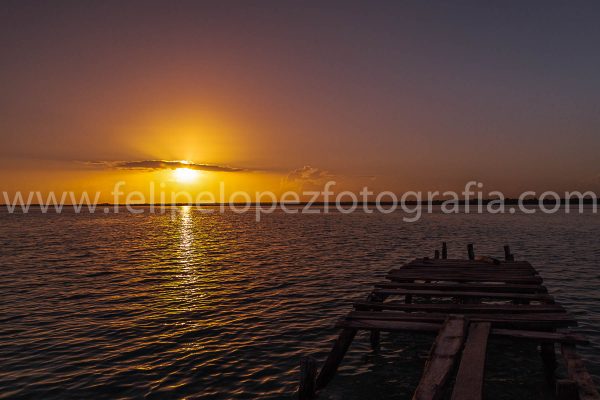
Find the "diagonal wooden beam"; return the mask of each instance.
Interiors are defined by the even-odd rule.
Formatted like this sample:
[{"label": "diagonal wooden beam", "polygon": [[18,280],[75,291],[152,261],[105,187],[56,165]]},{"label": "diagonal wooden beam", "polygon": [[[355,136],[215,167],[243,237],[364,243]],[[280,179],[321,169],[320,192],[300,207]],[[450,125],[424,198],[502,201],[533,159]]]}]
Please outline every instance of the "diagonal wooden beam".
[{"label": "diagonal wooden beam", "polygon": [[413,400],[435,400],[442,397],[445,384],[449,377],[458,355],[462,347],[464,340],[467,323],[463,316],[449,316],[442,326],[433,345],[422,376],[419,384],[413,396]]},{"label": "diagonal wooden beam", "polygon": [[319,390],[325,387],[331,380],[335,374],[340,364],[355,336],[357,332],[357,329],[351,328],[344,328],[337,339],[335,341],[333,347],[326,360],[316,380],[316,390]]}]

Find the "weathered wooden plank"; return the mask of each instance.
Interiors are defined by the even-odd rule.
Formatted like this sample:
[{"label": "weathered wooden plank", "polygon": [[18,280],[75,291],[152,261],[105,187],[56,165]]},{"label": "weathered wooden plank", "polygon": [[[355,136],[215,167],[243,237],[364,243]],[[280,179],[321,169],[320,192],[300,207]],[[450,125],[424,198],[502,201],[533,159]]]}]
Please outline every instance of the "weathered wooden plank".
[{"label": "weathered wooden plank", "polygon": [[362,301],[353,303],[356,309],[366,310],[370,309],[377,310],[393,310],[411,312],[441,312],[459,314],[482,313],[508,313],[512,314],[519,313],[563,313],[567,311],[560,304],[521,305],[505,304],[454,304],[444,303],[422,304],[387,303]]},{"label": "weathered wooden plank", "polygon": [[502,271],[496,270],[498,269],[483,270],[483,268],[478,269],[472,268],[467,269],[463,268],[437,267],[423,267],[421,268],[405,268],[390,270],[388,274],[405,274],[426,273],[449,274],[472,275],[480,276],[495,275],[505,275],[517,277],[523,277],[540,276],[534,272],[510,270]]},{"label": "weathered wooden plank", "polygon": [[554,343],[552,342],[561,343],[589,344],[589,341],[584,337],[578,334],[572,333],[550,332],[546,332],[521,330],[517,330],[493,328],[491,332],[493,336],[503,336],[521,340]]},{"label": "weathered wooden plank", "polygon": [[437,276],[446,276],[460,278],[487,278],[488,280],[492,280],[496,279],[500,282],[502,282],[506,279],[541,279],[540,275],[531,274],[489,271],[453,271],[449,270],[412,269],[408,270],[391,272],[386,275],[391,276],[412,276],[416,275],[423,276],[431,276],[433,281],[435,281]]},{"label": "weathered wooden plank", "polygon": [[419,283],[409,282],[405,283],[397,282],[382,282],[375,284],[375,287],[380,288],[396,288],[409,289],[432,290],[446,290],[469,291],[483,291],[525,293],[547,293],[546,287],[539,285],[498,284],[472,283]]},{"label": "weathered wooden plank", "polygon": [[[470,322],[487,322],[491,323],[496,327],[517,327],[523,329],[545,329],[567,327],[577,325],[577,321],[568,314],[564,313],[550,314],[552,313],[528,314],[492,314],[478,313],[476,314],[469,314],[468,318]],[[430,323],[443,322],[448,315],[443,313],[409,313],[382,311],[377,312],[365,311],[352,311],[345,317],[350,319],[389,320],[420,322],[426,322]]]},{"label": "weathered wooden plank", "polygon": [[469,270],[458,268],[454,269],[450,268],[406,268],[408,269],[390,270],[389,274],[397,275],[412,274],[436,274],[443,275],[447,274],[463,276],[481,276],[485,277],[492,276],[506,276],[512,278],[529,278],[540,277],[538,274],[520,271],[499,271],[495,270],[483,271],[472,269],[474,270]]},{"label": "weathered wooden plank", "polygon": [[533,269],[515,268],[492,265],[464,266],[460,265],[436,266],[429,265],[417,266],[412,266],[408,265],[400,268],[390,269],[389,272],[406,272],[427,271],[431,272],[440,271],[445,271],[461,273],[499,273],[514,274],[535,275],[539,273]]},{"label": "weathered wooden plank", "polygon": [[[488,313],[483,310],[478,311],[466,315],[470,322],[487,320],[492,321],[500,321],[509,320],[538,322],[549,321],[560,321],[577,323],[571,314],[565,312],[549,313]],[[423,318],[428,318],[432,320],[437,320],[442,319],[442,321],[450,314],[443,312],[411,312],[389,311],[377,311],[357,310],[348,312],[346,317],[362,319],[378,319],[403,320]]]},{"label": "weathered wooden plank", "polygon": [[471,297],[480,298],[496,299],[517,300],[539,301],[546,303],[553,303],[555,299],[551,296],[546,294],[503,293],[493,292],[442,291],[440,290],[419,290],[397,289],[375,289],[372,293],[381,294],[388,296],[405,296],[409,295],[413,296],[434,297],[446,297],[467,298]]},{"label": "weathered wooden plank", "polygon": [[447,273],[465,275],[487,276],[488,275],[505,275],[519,277],[524,277],[539,276],[535,271],[513,270],[485,266],[480,268],[473,268],[469,267],[465,268],[461,267],[427,267],[409,267],[397,269],[393,269],[389,271],[390,274],[415,273],[439,273],[437,274]]},{"label": "weathered wooden plank", "polygon": [[600,399],[600,395],[597,390],[590,374],[588,373],[582,360],[577,353],[574,345],[570,344],[562,344],[561,350],[566,366],[569,377],[572,380],[578,385],[579,399],[582,400],[596,400]]},{"label": "weathered wooden plank", "polygon": [[450,375],[452,369],[463,344],[467,323],[463,317],[457,316],[450,316],[444,323],[438,334],[430,352],[430,354],[425,366],[424,371],[418,386],[413,396],[413,400],[434,400],[442,397],[445,385]]},{"label": "weathered wooden plank", "polygon": [[520,278],[531,278],[540,277],[539,274],[521,271],[500,271],[496,270],[482,271],[473,269],[451,268],[447,268],[410,268],[394,270],[389,271],[388,274],[395,275],[428,274],[448,275],[469,276],[480,276],[487,277],[491,276],[493,277],[497,276],[501,277]]},{"label": "weathered wooden plank", "polygon": [[[404,265],[426,264],[427,265],[452,265],[456,264],[467,265],[489,265],[490,263],[486,261],[477,259],[473,260],[463,259],[433,259],[417,258],[403,264]],[[533,268],[532,264],[527,261],[501,261],[500,266],[516,266],[529,267]]]},{"label": "weathered wooden plank", "polygon": [[445,260],[434,259],[435,262],[418,262],[406,264],[390,269],[394,271],[398,270],[417,269],[425,268],[428,269],[435,269],[433,268],[442,269],[454,269],[475,270],[487,268],[493,270],[500,270],[533,273],[537,273],[537,270],[533,266],[521,264],[500,263],[500,264],[484,262],[475,262],[477,261],[461,263],[446,263]]},{"label": "weathered wooden plank", "polygon": [[415,259],[400,266],[401,267],[413,265],[429,265],[438,266],[453,265],[476,266],[486,266],[513,267],[534,268],[530,263],[525,261],[511,262],[502,261],[492,258],[484,258],[472,260],[464,259],[429,259]]},{"label": "weathered wooden plank", "polygon": [[343,328],[349,328],[365,330],[366,329],[370,330],[375,329],[382,331],[391,332],[405,331],[410,332],[436,332],[440,329],[441,325],[440,323],[429,323],[415,322],[397,321],[375,320],[342,319],[336,323],[336,327]]},{"label": "weathered wooden plank", "polygon": [[485,364],[488,338],[490,333],[491,327],[490,323],[470,323],[469,331],[463,352],[452,395],[451,400],[480,400],[483,396],[483,390],[485,370]]},{"label": "weathered wooden plank", "polygon": [[[467,262],[470,260],[463,258],[448,258],[442,261],[449,262]],[[420,261],[424,261],[431,260],[426,257],[418,257],[408,262]],[[528,261],[524,260],[519,260],[517,261],[512,261],[515,263],[531,264]]]},{"label": "weathered wooden plank", "polygon": [[501,275],[473,275],[469,276],[446,273],[418,273],[412,272],[410,273],[397,273],[389,274],[385,277],[392,281],[403,282],[424,281],[428,281],[432,282],[436,281],[457,282],[492,282],[522,284],[542,284],[542,279],[536,276],[528,277],[520,277]]},{"label": "weathered wooden plank", "polygon": [[[399,321],[343,319],[336,324],[336,327],[366,330],[377,329],[387,332],[437,332],[442,324]],[[583,336],[573,333],[550,332],[493,328],[491,334],[494,336],[505,337],[520,340],[534,342],[551,342],[564,343],[589,344],[589,341]]]},{"label": "weathered wooden plank", "polygon": [[468,272],[444,271],[440,270],[435,271],[429,270],[405,270],[403,271],[398,271],[387,274],[389,276],[399,277],[408,276],[419,276],[424,277],[429,276],[431,281],[435,281],[437,277],[461,278],[484,279],[487,281],[494,281],[503,282],[508,279],[533,280],[537,280],[536,283],[540,281],[541,277],[536,275],[516,274],[493,272],[480,272],[476,271]]},{"label": "weathered wooden plank", "polygon": [[335,341],[333,347],[316,379],[315,389],[319,390],[323,388],[331,381],[350,345],[356,334],[357,330],[350,328],[344,328],[337,339]]},{"label": "weathered wooden plank", "polygon": [[[443,264],[479,264],[488,263],[488,261],[479,259],[472,260],[464,259],[441,259],[421,258],[416,258],[414,259],[403,264],[403,265],[416,264],[432,264],[436,265]],[[501,265],[510,265],[529,266],[533,266],[527,261],[522,260],[518,261],[501,261]]]},{"label": "weathered wooden plank", "polygon": [[[447,274],[472,275],[480,276],[497,275],[504,275],[512,277],[533,277],[540,275],[533,271],[511,270],[505,270],[501,271],[495,268],[491,268],[488,270],[483,270],[472,268],[463,268],[455,267],[457,268],[445,267],[422,267],[420,268],[407,268],[392,270],[389,271],[390,274],[401,274],[424,273]],[[481,267],[485,269],[489,267]]]}]

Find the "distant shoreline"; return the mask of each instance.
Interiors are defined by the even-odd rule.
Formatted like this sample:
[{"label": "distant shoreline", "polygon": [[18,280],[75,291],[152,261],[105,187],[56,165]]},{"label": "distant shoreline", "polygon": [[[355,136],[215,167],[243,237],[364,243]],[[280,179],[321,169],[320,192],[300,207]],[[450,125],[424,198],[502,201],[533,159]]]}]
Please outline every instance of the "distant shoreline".
[{"label": "distant shoreline", "polygon": [[[257,206],[271,206],[275,205],[296,206],[334,206],[337,204],[342,205],[373,206],[379,205],[386,206],[397,204],[393,202],[378,202],[373,201],[365,202],[360,201],[355,203],[351,202],[273,202],[245,203],[241,202],[225,203],[98,203],[97,206],[109,206],[116,207],[135,206],[139,207],[162,206],[164,207],[175,206],[218,207],[231,205],[238,206],[243,205],[252,207]],[[511,205],[518,205],[520,200],[509,198],[504,200],[496,199],[473,199],[468,201],[462,200],[456,200],[412,201],[402,202],[406,205],[416,206],[467,205],[476,205],[480,204],[485,205],[495,202],[498,204]],[[522,205],[555,205],[558,203],[561,205],[592,205],[597,204],[597,200],[589,198],[570,200],[562,199],[558,202],[550,199],[541,200],[537,199],[525,199],[520,201]],[[47,205],[39,204],[31,204],[30,207],[44,207]],[[62,206],[69,207],[80,206],[77,204],[65,204]],[[4,204],[0,204],[0,207],[6,207],[11,205]]]}]

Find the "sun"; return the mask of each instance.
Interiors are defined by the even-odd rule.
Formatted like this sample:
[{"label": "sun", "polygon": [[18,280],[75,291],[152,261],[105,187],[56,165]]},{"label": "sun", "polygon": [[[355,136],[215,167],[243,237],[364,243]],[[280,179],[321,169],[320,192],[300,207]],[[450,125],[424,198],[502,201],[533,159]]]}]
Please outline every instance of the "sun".
[{"label": "sun", "polygon": [[199,171],[188,168],[178,168],[173,171],[173,175],[176,181],[182,183],[187,183],[192,182],[196,180],[199,174]]}]

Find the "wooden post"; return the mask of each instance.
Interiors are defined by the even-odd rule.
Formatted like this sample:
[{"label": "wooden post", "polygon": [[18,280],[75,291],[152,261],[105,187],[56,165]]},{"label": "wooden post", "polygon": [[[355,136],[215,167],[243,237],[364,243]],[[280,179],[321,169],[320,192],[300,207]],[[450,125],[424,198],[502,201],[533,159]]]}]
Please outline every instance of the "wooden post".
[{"label": "wooden post", "polygon": [[[375,351],[379,350],[380,344],[380,330],[376,329],[372,329],[370,332],[370,343],[373,351]],[[376,296],[372,293],[368,296],[368,300],[371,299],[370,301],[373,302],[383,302],[387,296],[383,297]],[[370,311],[377,311],[372,308],[371,307]]]},{"label": "wooden post", "polygon": [[316,380],[316,390],[319,390],[325,387],[332,379],[356,334],[358,330],[351,328],[344,328],[334,343],[333,347],[326,360]]},{"label": "wooden post", "polygon": [[440,254],[439,250],[435,250],[434,255],[434,259],[438,259],[440,258]]},{"label": "wooden post", "polygon": [[370,333],[370,342],[372,350],[376,351],[379,349],[380,345],[380,330],[376,329],[372,329]]},{"label": "wooden post", "polygon": [[447,246],[446,242],[443,242],[442,245],[442,259],[447,259]]},{"label": "wooden post", "polygon": [[507,245],[505,245],[504,248],[505,261],[510,261],[510,257],[511,255],[510,251],[510,247]]},{"label": "wooden post", "polygon": [[298,392],[298,400],[309,400],[314,398],[316,393],[315,388],[317,368],[316,361],[314,358],[309,356],[310,357],[304,357],[301,359],[300,372],[300,382]]},{"label": "wooden post", "polygon": [[557,365],[555,347],[555,343],[542,343],[540,348],[540,352],[542,360],[544,365],[544,369],[546,380],[550,383],[555,383],[555,372]]},{"label": "wooden post", "polygon": [[474,250],[473,244],[468,244],[468,256],[469,260],[473,260],[475,259]]}]

